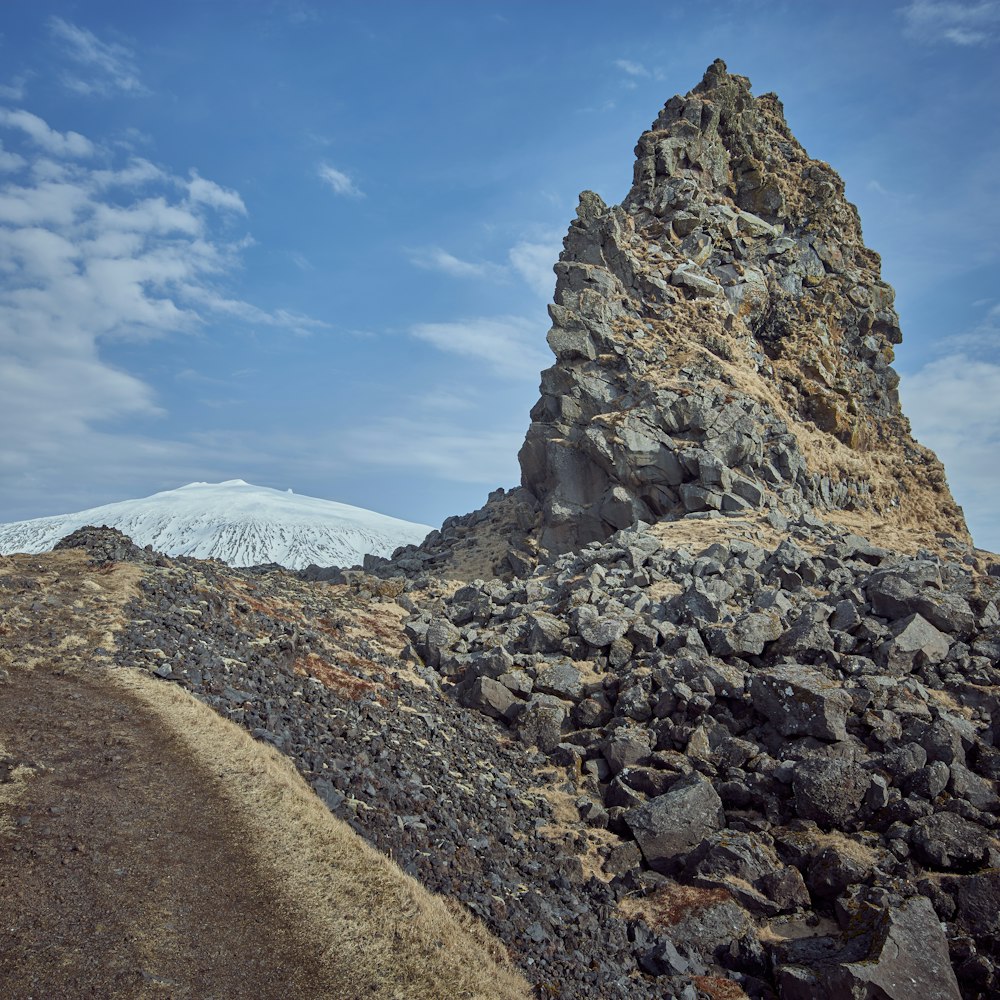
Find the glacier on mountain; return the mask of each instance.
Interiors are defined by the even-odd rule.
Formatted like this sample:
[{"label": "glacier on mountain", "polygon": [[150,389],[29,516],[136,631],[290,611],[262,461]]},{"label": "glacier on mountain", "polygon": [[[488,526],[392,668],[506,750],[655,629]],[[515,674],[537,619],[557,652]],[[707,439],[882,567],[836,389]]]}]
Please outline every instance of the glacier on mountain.
[{"label": "glacier on mountain", "polygon": [[274,562],[295,570],[311,564],[349,566],[361,563],[365,554],[388,556],[399,546],[419,543],[432,528],[349,505],[255,485],[236,479],[218,483],[197,482],[142,498],[107,504],[79,512],[27,520],[0,525],[0,554],[19,552],[35,553],[50,550],[62,537],[85,525],[106,525],[121,530],[141,546],[148,545],[168,555],[218,559],[237,567]]}]

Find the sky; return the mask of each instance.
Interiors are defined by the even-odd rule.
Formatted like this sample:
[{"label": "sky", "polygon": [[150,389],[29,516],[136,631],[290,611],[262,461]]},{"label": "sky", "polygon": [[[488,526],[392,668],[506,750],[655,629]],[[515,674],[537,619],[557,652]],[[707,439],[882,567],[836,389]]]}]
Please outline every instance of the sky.
[{"label": "sky", "polygon": [[938,451],[979,546],[1000,551],[1000,0],[811,3],[720,0],[710,6],[632,0],[626,14],[598,1],[312,3],[307,0],[175,1],[169,4],[34,1],[0,6],[0,522],[66,512],[201,481],[245,480],[433,524],[480,506],[492,489],[518,483],[517,455],[550,353],[545,344],[555,261],[581,189],[620,202],[630,186],[634,143],[669,98],[692,88],[715,57],[783,100],[789,125],[811,155],[835,166],[860,212],[867,244],[882,254],[884,276],[896,289],[905,342],[896,352],[903,404],[919,440]]}]

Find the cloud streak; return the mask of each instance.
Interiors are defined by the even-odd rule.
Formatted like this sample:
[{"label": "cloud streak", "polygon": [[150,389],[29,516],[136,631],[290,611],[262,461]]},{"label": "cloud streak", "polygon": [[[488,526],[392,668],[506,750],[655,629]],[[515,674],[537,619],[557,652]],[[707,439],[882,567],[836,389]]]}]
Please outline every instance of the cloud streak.
[{"label": "cloud streak", "polygon": [[545,347],[544,330],[537,321],[515,316],[481,317],[449,322],[417,324],[410,329],[412,335],[444,352],[475,360],[492,373],[504,378],[537,380],[541,370],[549,365],[551,359]]},{"label": "cloud streak", "polygon": [[140,79],[133,50],[119,43],[102,41],[93,32],[53,15],[48,23],[51,36],[61,48],[65,56],[87,75],[68,73],[63,74],[63,82],[70,90],[85,96],[107,96],[117,93],[136,96],[150,93]]},{"label": "cloud streak", "polygon": [[642,64],[633,60],[623,59],[618,59],[614,61],[614,66],[629,76],[637,78],[648,78],[652,76],[651,72]]},{"label": "cloud streak", "polygon": [[53,129],[41,118],[25,110],[17,109],[0,108],[0,126],[18,130],[36,146],[45,152],[60,157],[90,157],[95,151],[93,144],[82,135],[74,131],[61,133]]},{"label": "cloud streak", "polygon": [[320,179],[325,183],[338,195],[356,199],[364,197],[364,192],[360,190],[351,178],[345,173],[323,162],[317,172]]},{"label": "cloud streak", "polygon": [[109,437],[108,422],[156,418],[163,413],[151,385],[106,360],[103,347],[113,340],[139,342],[187,331],[207,331],[220,321],[302,333],[326,324],[282,310],[267,311],[225,292],[227,278],[239,265],[248,238],[229,234],[247,212],[240,195],[194,173],[186,178],[170,174],[148,161],[134,158],[118,166],[91,166],[96,147],[77,133],[59,133],[28,112],[0,112],[0,131],[21,144],[0,184],[0,420],[4,432],[0,453],[0,479],[28,490],[44,470],[58,469],[63,478],[87,456],[92,470],[119,463],[140,464],[191,451],[180,443],[154,443],[126,433]]},{"label": "cloud streak", "polygon": [[477,263],[464,260],[436,246],[430,246],[409,251],[408,255],[412,264],[423,269],[437,271],[458,278],[494,277],[503,274],[503,269],[494,264],[485,262]]},{"label": "cloud streak", "polygon": [[1000,34],[1000,3],[995,0],[979,0],[975,2],[962,2],[958,0],[913,0],[899,11],[904,21],[904,34],[911,39],[925,43],[948,43],[966,47],[987,44],[996,40]]}]

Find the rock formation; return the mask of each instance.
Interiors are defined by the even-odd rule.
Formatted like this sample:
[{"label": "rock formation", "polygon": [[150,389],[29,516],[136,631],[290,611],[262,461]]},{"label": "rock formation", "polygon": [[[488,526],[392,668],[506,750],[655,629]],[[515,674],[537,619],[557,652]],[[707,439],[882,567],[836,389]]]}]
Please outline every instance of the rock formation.
[{"label": "rock formation", "polygon": [[520,457],[523,486],[541,502],[537,539],[545,550],[563,552],[631,525],[711,510],[725,514],[778,505],[787,513],[852,511],[877,521],[968,537],[962,513],[949,493],[940,462],[914,440],[899,405],[892,353],[901,336],[891,288],[880,277],[880,257],[864,245],[857,210],[844,197],[844,183],[827,164],[810,158],[785,124],[781,103],[773,93],[754,98],[747,78],[730,74],[718,59],[691,93],[671,99],[637,145],[633,187],[621,205],[609,207],[593,192],[583,192],[560,257],[548,342],[558,360],[542,374],[541,392]]},{"label": "rock formation", "polygon": [[[716,62],[690,96],[673,99],[639,144],[634,189],[613,209],[585,193],[560,262],[550,342],[556,354],[521,455],[524,483],[386,560],[367,556],[363,570],[234,568],[182,558],[142,564],[142,583],[107,658],[179,685],[290,757],[329,808],[429,887],[468,906],[505,945],[541,997],[568,999],[986,1000],[1000,994],[1000,559],[973,548],[936,458],[911,439],[889,364],[900,334],[891,296],[835,173],[807,156],[785,127],[776,97],[752,98],[747,81]],[[100,575],[107,561],[144,556],[116,533],[90,528],[65,542],[86,547]],[[0,595],[18,593],[24,619],[43,606],[26,566],[15,562]]]}]

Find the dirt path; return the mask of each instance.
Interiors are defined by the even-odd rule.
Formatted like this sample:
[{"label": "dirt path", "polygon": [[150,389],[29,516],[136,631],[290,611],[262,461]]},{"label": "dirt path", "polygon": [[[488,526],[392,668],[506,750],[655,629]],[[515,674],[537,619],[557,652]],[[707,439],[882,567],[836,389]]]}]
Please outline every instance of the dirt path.
[{"label": "dirt path", "polygon": [[530,991],[499,945],[467,914],[428,892],[331,815],[285,759],[180,689],[139,672],[109,667],[115,632],[145,570],[127,563],[95,569],[80,549],[36,557],[0,557],[0,1000],[74,1000],[78,998],[152,998],[336,1000],[523,1000]]},{"label": "dirt path", "polygon": [[37,670],[14,674],[0,692],[0,725],[7,761],[34,769],[13,807],[14,833],[5,837],[0,852],[0,991],[4,997],[312,997],[329,995],[320,950],[282,905],[282,892],[250,861],[240,820],[154,717],[131,697],[93,676]]}]

